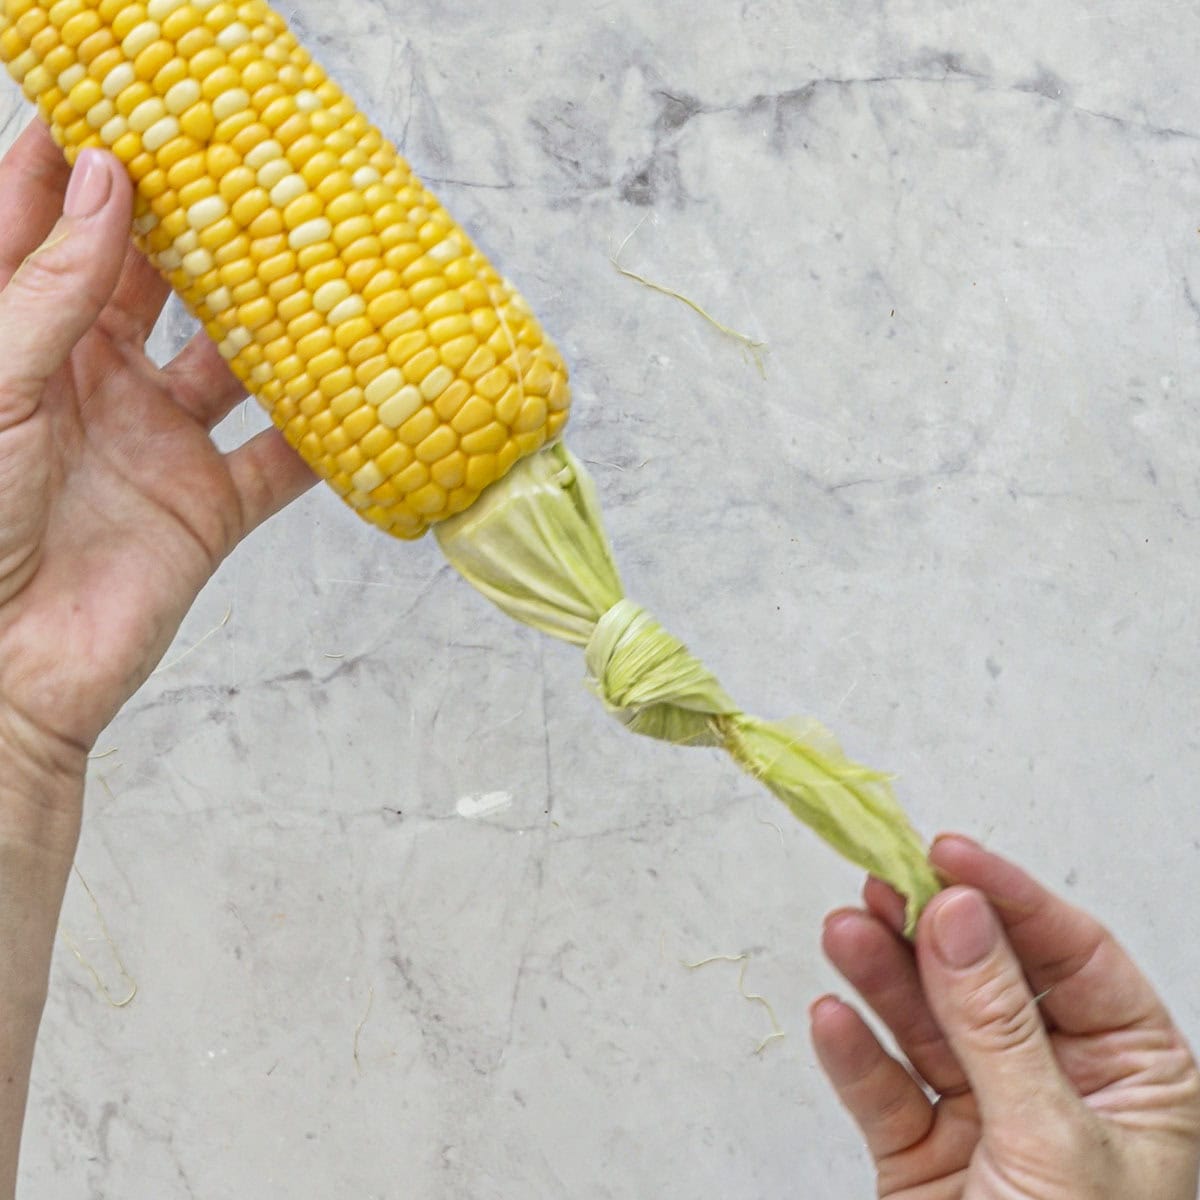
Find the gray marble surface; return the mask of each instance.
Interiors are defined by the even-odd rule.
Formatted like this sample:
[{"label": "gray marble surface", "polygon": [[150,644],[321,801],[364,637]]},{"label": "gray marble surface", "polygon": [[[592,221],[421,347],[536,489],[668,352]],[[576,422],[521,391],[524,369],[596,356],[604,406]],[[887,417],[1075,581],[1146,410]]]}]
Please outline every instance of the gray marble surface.
[{"label": "gray marble surface", "polygon": [[[594,466],[629,589],[699,650],[750,709],[820,716],[859,758],[898,773],[900,794],[922,829],[972,831],[1097,912],[1133,946],[1192,1036],[1200,1035],[1196,781],[1200,776],[1200,245],[1200,16],[1185,4],[768,0],[482,6],[458,0],[301,1],[288,13],[534,305],[574,366],[572,446]],[[249,540],[200,598],[166,664],[109,730],[93,768],[79,865],[139,994],[114,1009],[63,938],[40,1046],[24,1166],[24,1195],[167,1200],[867,1197],[873,1190],[859,1141],[820,1077],[806,1037],[806,1004],[835,981],[816,948],[822,914],[855,898],[859,877],[715,755],[630,740],[584,692],[579,654],[510,625],[450,574],[433,543],[391,544],[317,492]],[[63,929],[118,1001],[127,989],[88,893],[74,880]],[[679,303],[618,275],[609,257],[633,230],[621,261],[769,345],[764,379],[739,348]],[[738,994],[736,965],[684,970],[682,960],[748,953],[747,987],[770,998],[786,1037],[753,1054],[771,1020]],[[261,420],[242,410],[219,433],[231,445]],[[187,331],[175,313],[155,343],[168,355]],[[7,141],[21,122],[11,88],[0,96]]]}]

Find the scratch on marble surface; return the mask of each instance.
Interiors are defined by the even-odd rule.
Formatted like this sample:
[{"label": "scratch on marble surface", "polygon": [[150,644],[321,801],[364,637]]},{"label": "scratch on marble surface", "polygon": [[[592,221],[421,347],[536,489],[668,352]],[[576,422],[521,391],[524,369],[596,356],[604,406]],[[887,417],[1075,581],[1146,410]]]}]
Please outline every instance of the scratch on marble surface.
[{"label": "scratch on marble surface", "polygon": [[356,1073],[361,1074],[361,1065],[359,1053],[359,1044],[362,1031],[370,1016],[374,1002],[375,991],[374,984],[369,987],[366,1009],[362,1017],[356,1026],[353,1038],[353,1057]]}]

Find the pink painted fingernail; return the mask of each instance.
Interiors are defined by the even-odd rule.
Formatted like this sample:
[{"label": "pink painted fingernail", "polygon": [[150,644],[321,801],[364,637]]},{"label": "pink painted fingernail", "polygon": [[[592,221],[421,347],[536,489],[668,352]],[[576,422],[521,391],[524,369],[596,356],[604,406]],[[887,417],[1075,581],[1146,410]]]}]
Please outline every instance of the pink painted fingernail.
[{"label": "pink painted fingernail", "polygon": [[956,969],[968,968],[981,961],[995,948],[1000,936],[999,927],[989,905],[980,893],[970,890],[963,890],[941,901],[934,914],[932,928],[934,947],[940,958],[949,966]]},{"label": "pink painted fingernail", "polygon": [[107,158],[102,152],[90,149],[80,154],[73,169],[64,201],[65,216],[78,219],[91,217],[101,210],[111,194],[113,181],[111,167]]}]

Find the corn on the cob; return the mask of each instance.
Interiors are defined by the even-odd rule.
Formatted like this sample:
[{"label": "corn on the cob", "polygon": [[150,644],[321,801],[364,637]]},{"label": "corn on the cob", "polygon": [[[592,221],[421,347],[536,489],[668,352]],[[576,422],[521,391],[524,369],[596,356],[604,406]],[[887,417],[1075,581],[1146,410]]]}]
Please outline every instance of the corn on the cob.
[{"label": "corn on the cob", "polygon": [[908,898],[908,929],[939,883],[884,777],[848,761],[819,727],[763,721],[740,711],[707,669],[623,593],[586,471],[555,439],[566,419],[569,402],[565,365],[515,291],[499,277],[386,141],[301,48],[266,0],[0,0],[0,54],[73,162],[85,147],[107,147],[125,163],[136,185],[136,241],[201,319],[246,387],[261,399],[290,442],[365,518],[398,537],[417,537],[433,524],[445,555],[465,578],[517,619],[584,647],[592,685],[612,713],[636,732],[678,743],[720,746],[846,856],[890,882]]},{"label": "corn on the cob", "polygon": [[466,509],[481,491],[558,433],[566,419],[570,395],[563,361],[513,287],[501,279],[395,150],[310,57],[265,0],[2,0],[0,54],[72,162],[84,147],[107,147],[126,165],[136,185],[135,239],[205,326],[247,389],[259,397],[291,444],[367,520],[400,537],[418,537],[429,524]]}]

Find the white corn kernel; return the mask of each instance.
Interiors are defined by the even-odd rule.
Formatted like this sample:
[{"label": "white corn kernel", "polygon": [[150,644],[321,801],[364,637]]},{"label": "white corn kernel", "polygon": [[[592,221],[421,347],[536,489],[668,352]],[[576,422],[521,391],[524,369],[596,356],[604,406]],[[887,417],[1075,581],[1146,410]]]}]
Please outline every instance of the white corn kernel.
[{"label": "white corn kernel", "polygon": [[99,131],[102,141],[110,147],[129,131],[127,122],[124,117],[118,115],[111,118]]},{"label": "white corn kernel", "polygon": [[170,114],[178,116],[182,114],[202,98],[202,91],[201,84],[195,79],[188,78],[180,81],[171,87],[167,92],[164,98],[165,107]]},{"label": "white corn kernel", "polygon": [[128,59],[133,59],[161,36],[161,30],[157,22],[147,20],[134,27],[121,43],[122,51]]},{"label": "white corn kernel", "polygon": [[129,86],[136,81],[136,73],[132,63],[122,62],[111,69],[105,77],[101,85],[104,95],[110,99],[115,99]]},{"label": "white corn kernel", "polygon": [[182,265],[189,274],[196,278],[200,278],[213,269],[214,261],[211,254],[203,248],[199,248],[183,256]]},{"label": "white corn kernel", "polygon": [[351,287],[343,280],[332,280],[318,288],[313,297],[313,307],[322,314],[328,313],[344,300],[351,296]]},{"label": "white corn kernel", "polygon": [[352,182],[354,187],[359,190],[364,190],[369,187],[381,182],[381,176],[375,168],[369,166],[365,166],[357,169],[352,176]]},{"label": "white corn kernel", "polygon": [[210,311],[216,315],[226,312],[233,306],[233,300],[230,290],[226,287],[222,286],[209,294],[205,302]]},{"label": "white corn kernel", "polygon": [[187,211],[188,224],[197,231],[201,231],[225,216],[228,212],[228,207],[223,198],[217,195],[213,195],[194,203]]},{"label": "white corn kernel", "polygon": [[423,399],[418,389],[410,384],[402,388],[394,395],[379,406],[378,413],[381,423],[390,428],[398,428],[423,408]]},{"label": "white corn kernel", "polygon": [[157,97],[151,97],[136,106],[129,115],[129,126],[136,132],[143,133],[167,114],[163,101]]},{"label": "white corn kernel", "polygon": [[160,23],[173,12],[186,4],[188,0],[149,0],[147,7],[147,14],[149,18]]},{"label": "white corn kernel", "polygon": [[398,368],[388,367],[377,376],[364,388],[364,397],[369,404],[377,407],[381,405],[398,392],[404,385],[404,376]]},{"label": "white corn kernel", "polygon": [[281,209],[308,191],[308,186],[303,178],[299,174],[290,173],[270,187],[270,197],[272,204]]},{"label": "white corn kernel", "polygon": [[175,117],[169,115],[162,118],[143,133],[143,147],[151,153],[155,153],[180,134],[179,120]]},{"label": "white corn kernel", "polygon": [[235,21],[223,29],[217,36],[216,41],[219,48],[227,53],[251,40],[250,30],[245,24],[239,21]]},{"label": "white corn kernel", "polygon": [[445,264],[462,256],[463,248],[457,237],[449,236],[426,251],[426,255],[431,261],[441,264]]},{"label": "white corn kernel", "polygon": [[86,67],[79,63],[77,63],[62,72],[58,78],[58,86],[67,94],[75,85],[87,75]]},{"label": "white corn kernel", "polygon": [[249,331],[242,328],[234,328],[218,346],[220,354],[227,360],[233,359],[252,342],[253,338]]},{"label": "white corn kernel", "polygon": [[348,320],[364,315],[366,311],[365,301],[359,296],[351,296],[338,304],[328,313],[327,320],[331,326],[336,326]]},{"label": "white corn kernel", "polygon": [[432,401],[438,398],[454,380],[454,373],[444,365],[439,365],[430,371],[420,386],[420,391],[425,400]]},{"label": "white corn kernel", "polygon": [[304,89],[296,93],[295,100],[298,109],[303,112],[309,112],[314,111],[322,107],[322,102],[315,92],[308,89]]},{"label": "white corn kernel", "polygon": [[291,165],[286,159],[278,158],[268,162],[259,169],[257,177],[258,184],[269,191],[284,178],[293,173]]},{"label": "white corn kernel", "polygon": [[292,250],[298,251],[306,247],[329,239],[332,235],[332,227],[328,219],[322,217],[303,223],[289,233],[289,245]]},{"label": "white corn kernel", "polygon": [[352,477],[352,483],[355,489],[364,494],[368,494],[384,482],[384,478],[378,466],[373,462],[366,462]]},{"label": "white corn kernel", "polygon": [[249,150],[244,157],[245,164],[252,169],[257,171],[270,162],[283,156],[283,148],[279,142],[273,139],[268,139],[259,143]]},{"label": "white corn kernel", "polygon": [[112,101],[106,99],[98,102],[89,109],[86,115],[87,122],[93,129],[100,130],[116,115],[116,108]]},{"label": "white corn kernel", "polygon": [[224,120],[250,107],[251,99],[249,93],[243,88],[232,88],[218,95],[212,102],[212,108],[215,118],[219,121]]}]

